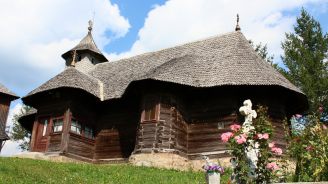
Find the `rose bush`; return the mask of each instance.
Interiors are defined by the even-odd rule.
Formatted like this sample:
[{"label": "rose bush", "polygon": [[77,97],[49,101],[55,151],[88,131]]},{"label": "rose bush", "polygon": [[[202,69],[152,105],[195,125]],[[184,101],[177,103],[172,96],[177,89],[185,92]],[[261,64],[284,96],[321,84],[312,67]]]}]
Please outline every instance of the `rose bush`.
[{"label": "rose bush", "polygon": [[[282,155],[282,149],[275,146],[275,143],[270,141],[273,132],[271,123],[268,119],[267,114],[267,108],[259,106],[257,110],[258,115],[257,119],[253,120],[254,129],[249,131],[246,135],[242,130],[242,127],[238,124],[235,123],[230,126],[231,132],[226,132],[221,135],[221,140],[226,143],[228,143],[228,147],[233,158],[232,159],[235,165],[234,168],[234,179],[238,183],[270,183],[275,174],[279,168],[277,163],[269,160],[273,155]],[[255,142],[259,143],[258,144],[258,151],[257,155],[258,159],[255,171],[255,173],[250,173],[251,169],[246,153],[247,148]]]},{"label": "rose bush", "polygon": [[328,133],[327,126],[323,120],[326,120],[321,116],[327,116],[323,114],[324,110],[322,106],[318,107],[318,112],[307,115],[306,117],[298,116],[292,117],[296,120],[304,121],[305,127],[302,131],[293,132],[291,135],[287,133],[288,137],[289,145],[287,150],[288,156],[295,160],[296,164],[296,167],[293,180],[296,181],[328,181]]}]

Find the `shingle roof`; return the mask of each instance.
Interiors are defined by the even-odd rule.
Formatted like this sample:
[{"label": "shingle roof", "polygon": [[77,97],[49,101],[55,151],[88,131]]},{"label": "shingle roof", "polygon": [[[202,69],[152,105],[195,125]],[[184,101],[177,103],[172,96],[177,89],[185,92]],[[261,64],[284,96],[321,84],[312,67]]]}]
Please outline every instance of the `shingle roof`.
[{"label": "shingle roof", "polygon": [[66,87],[79,88],[84,90],[99,97],[99,86],[93,77],[103,82],[103,92],[104,100],[108,100],[122,97],[130,82],[146,79],[150,79],[163,81],[196,87],[209,87],[229,85],[246,85],[279,86],[301,94],[302,92],[285,78],[268,63],[258,56],[248,41],[240,31],[233,32],[186,44],[154,52],[152,52],[117,61],[98,64],[86,75],[74,69],[67,69],[62,73],[28,94],[28,96],[35,94],[39,92],[60,87]]},{"label": "shingle roof", "polygon": [[93,77],[79,71],[73,67],[67,67],[63,72],[59,74],[29,93],[24,98],[31,96],[35,94],[54,89],[61,88],[75,88],[83,90],[99,98],[101,98],[100,92],[101,82]]},{"label": "shingle roof", "polygon": [[27,130],[30,131],[32,131],[33,125],[34,119],[35,121],[35,116],[37,113],[37,109],[30,107],[32,108],[30,108],[24,113],[19,117],[18,121],[21,125],[23,127]]},{"label": "shingle roof", "polygon": [[80,41],[78,45],[77,45],[73,48],[70,50],[66,52],[61,56],[65,59],[66,59],[71,56],[72,51],[76,50],[77,51],[88,50],[92,52],[98,56],[101,62],[109,61],[106,58],[97,47],[92,36],[91,31],[89,31],[87,35]]},{"label": "shingle roof", "polygon": [[16,94],[12,92],[4,86],[1,84],[0,85],[0,93],[1,93],[11,96],[16,99],[19,98]]},{"label": "shingle roof", "polygon": [[36,109],[32,107],[29,109],[28,110],[28,111],[24,113],[25,114],[20,117],[23,117],[35,114],[37,113],[37,109]]},{"label": "shingle roof", "polygon": [[198,87],[208,87],[228,85],[277,85],[299,93],[303,93],[299,89],[292,84],[263,59],[259,57],[241,32],[237,31],[230,33],[166,49],[112,62],[98,64],[90,74],[104,82],[105,99],[120,98],[123,94],[130,83],[134,81],[145,79],[151,79]]}]

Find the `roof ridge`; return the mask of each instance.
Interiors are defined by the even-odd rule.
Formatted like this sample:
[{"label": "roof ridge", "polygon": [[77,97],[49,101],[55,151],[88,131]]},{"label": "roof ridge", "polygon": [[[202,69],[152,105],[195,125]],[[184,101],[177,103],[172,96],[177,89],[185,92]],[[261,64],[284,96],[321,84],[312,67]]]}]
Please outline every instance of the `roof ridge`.
[{"label": "roof ridge", "polygon": [[111,62],[101,63],[96,64],[95,66],[105,64],[113,63],[122,62],[125,60],[132,59],[145,56],[152,55],[155,53],[162,52],[166,50],[172,49],[185,46],[187,45],[212,39],[225,36],[232,34],[244,34],[240,31],[231,31],[231,32],[219,34],[208,37],[206,37],[198,39],[184,43],[175,45],[171,47],[167,47],[162,49],[157,50],[143,53],[135,55],[129,57],[123,58],[116,60],[112,60]]}]

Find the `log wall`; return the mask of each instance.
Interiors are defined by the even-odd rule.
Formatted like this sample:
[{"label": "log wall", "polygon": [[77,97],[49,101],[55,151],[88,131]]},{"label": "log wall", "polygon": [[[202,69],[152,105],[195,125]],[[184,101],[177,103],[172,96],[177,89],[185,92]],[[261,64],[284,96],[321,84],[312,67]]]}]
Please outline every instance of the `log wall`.
[{"label": "log wall", "polygon": [[[216,93],[212,92],[207,94],[200,90],[192,94],[186,93],[178,95],[174,93],[156,93],[152,92],[151,95],[158,97],[158,115],[157,119],[142,121],[142,106],[143,102],[130,98],[124,98],[98,104],[93,104],[89,102],[81,100],[77,100],[73,103],[67,100],[50,102],[40,105],[37,117],[48,116],[54,117],[59,116],[66,116],[67,109],[71,110],[71,116],[84,120],[90,127],[94,128],[95,134],[95,139],[91,140],[75,134],[69,133],[65,141],[61,135],[50,135],[46,142],[46,147],[48,152],[62,151],[64,140],[66,145],[65,152],[82,157],[98,160],[104,159],[127,158],[133,153],[166,152],[170,152],[175,153],[190,159],[200,159],[202,154],[206,154],[212,157],[223,157],[228,155],[225,154],[226,146],[221,142],[220,137],[223,132],[229,131],[229,126],[234,122],[242,122],[243,119],[237,111],[245,98],[234,92],[225,93],[221,92]],[[278,145],[284,145],[283,134],[283,127],[281,123],[281,119],[285,114],[284,101],[279,101],[279,99],[267,99],[260,95],[250,97],[255,103],[260,103],[269,106],[269,111],[274,122],[275,132],[276,133],[274,139]],[[42,141],[35,146],[40,150],[44,143]],[[147,93],[142,95],[147,98]],[[71,125],[67,124],[68,130]]]},{"label": "log wall", "polygon": [[69,153],[83,157],[89,158],[91,159],[93,158],[94,150],[94,140],[88,139],[79,135],[72,133],[70,133],[68,145],[67,153]]},{"label": "log wall", "polygon": [[60,151],[61,139],[61,133],[57,133],[50,135],[49,140],[48,150],[46,151],[51,152],[56,152]]},{"label": "log wall", "polygon": [[138,107],[131,101],[124,101],[122,102],[112,102],[115,104],[110,104],[103,106],[101,113],[97,122],[94,159],[128,158],[131,154],[135,147],[136,134],[137,130],[137,126],[140,119],[140,112]]},{"label": "log wall", "polygon": [[199,123],[190,123],[188,127],[188,157],[191,159],[200,159],[203,154],[211,156],[222,157],[226,156],[225,152],[226,148],[226,144],[221,141],[220,138],[221,134],[225,132],[230,131],[229,127],[236,119],[236,114],[232,114],[224,117],[220,117],[218,120]]},{"label": "log wall", "polygon": [[144,121],[142,119],[138,129],[137,137],[137,141],[134,153],[160,152],[171,152],[179,154],[185,156],[187,155],[187,125],[184,121],[181,114],[177,111],[175,99],[174,97],[167,95],[161,95],[158,99],[159,108],[158,109],[159,113],[159,118],[156,119],[158,120]]},{"label": "log wall", "polygon": [[[134,153],[165,152],[172,152],[186,156],[190,159],[201,159],[202,155],[207,155],[211,158],[225,157],[229,155],[226,152],[226,144],[221,141],[221,134],[230,131],[230,125],[239,122],[243,122],[243,117],[239,114],[238,109],[242,104],[241,100],[237,98],[233,100],[221,94],[221,98],[200,97],[197,99],[185,99],[184,101],[172,95],[164,94],[158,94],[160,97],[160,117],[158,121],[142,121],[138,129],[136,148]],[[261,103],[269,106],[269,111],[274,130],[274,135],[273,139],[280,147],[284,148],[286,144],[284,137],[284,130],[281,118],[285,115],[284,108],[281,102],[277,101],[270,103],[264,100],[259,100]]]},{"label": "log wall", "polygon": [[5,97],[1,96],[0,99],[0,124],[1,122],[3,126],[1,127],[6,127],[6,123],[8,115],[10,103],[10,99],[9,99]]}]

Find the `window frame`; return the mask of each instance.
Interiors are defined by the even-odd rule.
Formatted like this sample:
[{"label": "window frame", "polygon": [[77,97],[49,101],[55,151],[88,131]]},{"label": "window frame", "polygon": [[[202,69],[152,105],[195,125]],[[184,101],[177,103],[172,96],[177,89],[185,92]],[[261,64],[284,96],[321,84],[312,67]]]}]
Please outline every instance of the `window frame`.
[{"label": "window frame", "polygon": [[[56,134],[57,133],[62,133],[63,132],[64,124],[64,117],[54,117],[56,118],[52,118],[52,133]],[[60,130],[55,131],[55,127],[60,127],[60,126],[56,126],[56,124],[58,120],[61,120],[61,128]]]},{"label": "window frame", "polygon": [[[82,119],[74,117],[71,114],[70,119],[69,132],[70,134],[74,134],[76,136],[83,137],[84,139],[95,140],[95,130],[93,126],[88,125],[85,123],[86,121]],[[72,130],[72,122],[75,120],[80,126],[80,133],[76,132],[77,131]],[[90,129],[91,130],[91,134],[86,135],[85,132],[86,132],[86,128]],[[78,126],[74,126],[75,128]],[[90,135],[92,136],[89,136]]]},{"label": "window frame", "polygon": [[[94,130],[91,126],[91,128],[88,126],[84,126],[84,137],[90,139],[94,140],[95,138],[94,134]],[[87,135],[86,132],[89,132]],[[89,130],[91,131],[87,131],[87,129]]]},{"label": "window frame", "polygon": [[42,137],[47,136],[48,130],[47,131],[49,124],[49,117],[48,119],[44,118],[46,119],[42,119],[44,120],[43,123]]},{"label": "window frame", "polygon": [[[83,127],[81,122],[75,118],[73,117],[71,117],[70,122],[70,126],[69,131],[73,133],[78,135],[82,135],[82,133]],[[73,122],[76,122],[74,126],[73,127]],[[72,130],[72,127],[76,128],[74,129],[76,130]],[[79,127],[79,132],[77,131],[78,129]]]},{"label": "window frame", "polygon": [[[141,121],[139,122],[143,123],[150,122],[154,122],[159,121],[160,113],[160,98],[156,96],[146,96],[143,100],[142,113],[141,117]],[[146,118],[147,109],[146,108],[150,103],[150,105],[154,104],[150,111],[154,110],[154,116],[152,119],[151,114],[152,114],[151,111],[148,118]]]}]

